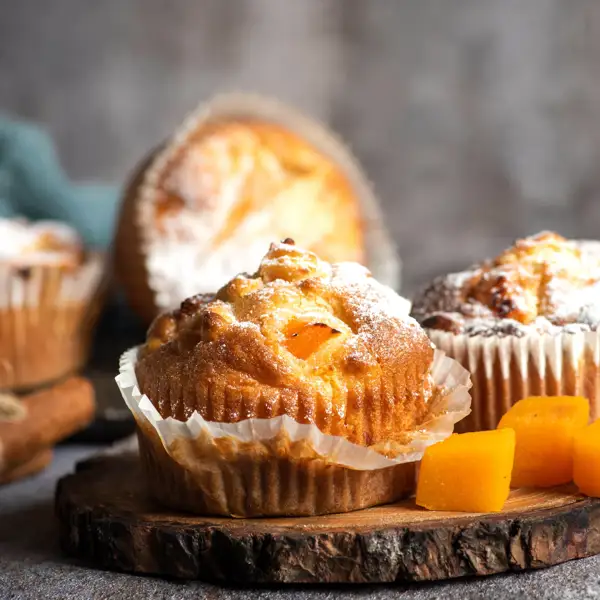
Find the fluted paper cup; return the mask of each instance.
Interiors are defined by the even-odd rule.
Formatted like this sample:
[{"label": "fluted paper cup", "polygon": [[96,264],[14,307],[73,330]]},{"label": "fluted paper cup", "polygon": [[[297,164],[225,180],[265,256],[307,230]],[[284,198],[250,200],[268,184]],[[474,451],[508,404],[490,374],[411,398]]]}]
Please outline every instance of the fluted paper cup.
[{"label": "fluted paper cup", "polygon": [[0,389],[20,390],[32,388],[57,379],[80,368],[87,358],[92,332],[100,307],[100,290],[103,273],[103,258],[99,255],[91,255],[83,265],[75,267],[63,267],[55,265],[36,265],[23,267],[5,264],[0,266]]},{"label": "fluted paper cup", "polygon": [[579,395],[589,399],[591,419],[600,418],[600,334],[596,332],[583,332],[548,334],[533,333],[522,337],[512,336],[499,337],[471,336],[429,329],[427,333],[436,347],[455,359],[470,371],[473,383],[472,392],[472,413],[457,425],[458,431],[472,431],[492,429],[496,427],[502,416],[515,402],[529,396]]},{"label": "fluted paper cup", "polygon": [[343,512],[391,502],[410,495],[414,491],[416,467],[426,447],[449,436],[455,424],[470,411],[469,374],[459,363],[436,351],[432,371],[435,387],[428,415],[418,430],[409,434],[403,444],[389,445],[384,454],[371,448],[354,444],[341,437],[323,434],[315,425],[299,423],[285,415],[269,419],[248,419],[235,423],[207,422],[196,412],[185,422],[161,417],[149,398],[140,392],[135,373],[137,347],[122,355],[117,383],[125,400],[137,422],[141,456],[150,492],[158,501],[170,507],[196,513],[242,517],[287,515],[292,516]]}]

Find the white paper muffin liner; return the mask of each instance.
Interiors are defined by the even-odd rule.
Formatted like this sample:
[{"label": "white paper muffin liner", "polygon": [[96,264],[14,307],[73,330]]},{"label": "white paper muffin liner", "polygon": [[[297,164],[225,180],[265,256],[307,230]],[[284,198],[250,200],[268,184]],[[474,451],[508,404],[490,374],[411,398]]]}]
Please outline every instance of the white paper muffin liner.
[{"label": "white paper muffin liner", "polygon": [[[323,434],[314,424],[301,424],[285,415],[269,419],[252,418],[234,423],[208,422],[196,411],[185,423],[171,418],[163,419],[148,397],[140,392],[135,373],[138,348],[134,348],[124,353],[120,361],[120,371],[116,381],[126,403],[138,423],[147,423],[157,432],[167,452],[174,442],[181,443],[184,439],[191,444],[202,434],[207,434],[213,438],[231,437],[241,442],[268,440],[283,432],[294,442],[307,439],[317,455],[327,458],[328,462],[357,470],[372,470],[420,460],[426,447],[447,437],[452,433],[454,424],[470,413],[470,374],[457,362],[445,356],[443,352],[436,351],[432,371],[435,386],[441,391],[430,408],[430,417],[413,436],[411,441],[393,458],[389,458],[369,448],[352,443],[342,437]],[[179,453],[176,459],[186,468],[194,470],[194,462],[187,462]]]},{"label": "white paper muffin liner", "polygon": [[429,418],[404,446],[395,445],[393,455],[388,448],[377,446],[387,457],[373,449],[354,444],[341,437],[323,434],[315,425],[300,424],[287,416],[265,419],[248,419],[235,423],[207,422],[196,412],[185,422],[162,418],[151,402],[138,388],[135,370],[138,349],[134,348],[123,355],[116,381],[137,423],[141,458],[150,494],[161,503],[173,508],[201,514],[212,514],[238,517],[311,515],[350,511],[395,501],[414,493],[417,465],[426,447],[449,436],[455,423],[470,412],[469,373],[457,363],[440,352],[435,353],[433,375],[436,386]]},{"label": "white paper muffin liner", "polygon": [[[145,175],[138,193],[139,199],[135,216],[141,235],[142,252],[149,286],[153,293],[155,306],[160,310],[172,309],[189,294],[175,298],[171,289],[170,276],[178,269],[189,272],[195,266],[189,263],[189,258],[184,252],[175,260],[175,249],[169,244],[169,250],[157,251],[152,230],[151,215],[148,209],[154,195],[157,182],[166,167],[188,143],[193,134],[203,125],[215,120],[231,118],[253,118],[280,125],[297,134],[334,162],[346,176],[360,203],[367,259],[366,264],[376,279],[399,291],[401,264],[391,238],[386,229],[381,211],[371,183],[348,147],[326,126],[277,100],[249,93],[231,93],[217,96],[201,105],[191,113],[164,150],[158,152]],[[215,273],[214,278],[220,282],[224,277],[223,273]],[[227,273],[225,280],[233,274]]]},{"label": "white paper muffin liner", "polygon": [[104,272],[104,263],[101,255],[91,255],[83,265],[71,268],[52,264],[19,265],[11,264],[0,264],[0,389],[24,390],[55,380],[80,367],[86,359],[93,326],[99,310],[99,290]]},{"label": "white paper muffin liner", "polygon": [[[87,301],[94,295],[98,288],[104,272],[104,259],[98,254],[91,254],[81,266],[61,269],[59,265],[47,264],[18,266],[13,264],[0,264],[0,310],[5,310],[28,307],[33,308],[51,302],[56,305]],[[53,275],[59,280],[57,286],[56,292],[51,298],[42,295],[44,280]]]},{"label": "white paper muffin liner", "polygon": [[473,384],[471,392],[472,402],[472,413],[457,426],[457,430],[468,431],[492,429],[496,427],[503,414],[517,401],[529,396],[577,395],[587,397],[590,403],[590,414],[592,419],[600,418],[600,332],[583,332],[551,334],[532,333],[522,337],[512,336],[501,337],[471,336],[429,329],[427,333],[435,346],[462,364],[471,373]]}]

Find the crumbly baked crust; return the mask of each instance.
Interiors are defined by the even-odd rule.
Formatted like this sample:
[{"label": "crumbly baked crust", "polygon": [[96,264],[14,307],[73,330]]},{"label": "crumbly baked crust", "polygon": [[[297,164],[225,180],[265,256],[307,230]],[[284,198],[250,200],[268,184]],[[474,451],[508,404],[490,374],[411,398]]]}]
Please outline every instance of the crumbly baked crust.
[{"label": "crumbly baked crust", "polygon": [[249,418],[268,418],[285,414],[302,423],[315,423],[323,433],[343,436],[354,443],[369,445],[402,439],[406,432],[417,429],[425,414],[432,387],[430,372],[434,349],[419,324],[408,316],[405,301],[390,289],[376,282],[365,268],[353,263],[330,264],[288,242],[272,245],[255,275],[238,275],[214,296],[197,296],[184,301],[178,310],[158,317],[149,330],[147,342],[135,368],[141,391],[148,396],[163,416],[186,420],[196,410],[209,421],[234,422]]},{"label": "crumbly baked crust", "polygon": [[600,244],[594,242],[570,241],[552,232],[543,232],[517,242],[494,259],[477,264],[465,271],[437,278],[418,295],[413,303],[412,314],[426,328],[470,335],[509,335],[522,336],[532,332],[554,333],[595,330],[600,322]]}]

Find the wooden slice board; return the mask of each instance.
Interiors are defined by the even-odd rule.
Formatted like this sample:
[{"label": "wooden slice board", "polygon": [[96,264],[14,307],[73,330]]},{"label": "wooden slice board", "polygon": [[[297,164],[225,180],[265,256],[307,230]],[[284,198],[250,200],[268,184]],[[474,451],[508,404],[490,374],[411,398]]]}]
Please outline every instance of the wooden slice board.
[{"label": "wooden slice board", "polygon": [[347,583],[434,580],[545,567],[573,559],[600,553],[600,500],[585,498],[569,487],[544,491],[514,491],[501,514],[470,514],[426,511],[415,506],[413,500],[346,514],[308,518],[236,519],[191,516],[160,508],[146,496],[136,454],[96,458],[78,465],[77,472],[62,479],[58,485],[56,499],[62,547],[68,553],[107,569],[180,578],[243,584],[256,583]]}]

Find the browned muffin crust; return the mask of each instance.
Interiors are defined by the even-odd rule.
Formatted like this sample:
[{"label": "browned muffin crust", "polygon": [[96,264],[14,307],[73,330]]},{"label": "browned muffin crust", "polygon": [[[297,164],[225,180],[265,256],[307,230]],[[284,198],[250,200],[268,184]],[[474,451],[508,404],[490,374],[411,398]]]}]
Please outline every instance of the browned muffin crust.
[{"label": "browned muffin crust", "polygon": [[600,322],[600,243],[571,241],[551,232],[543,232],[517,242],[494,259],[473,266],[465,271],[438,277],[417,296],[413,304],[412,315],[426,328],[473,335],[513,335],[522,336],[534,331],[553,333],[595,330]]},{"label": "browned muffin crust", "polygon": [[211,292],[238,271],[253,269],[273,236],[291,235],[311,250],[331,261],[352,260],[362,263],[368,260],[362,211],[359,194],[343,168],[302,136],[286,127],[262,118],[205,116],[204,111],[188,120],[162,145],[147,157],[133,175],[125,190],[115,242],[115,270],[132,307],[149,323],[159,312],[176,307],[180,300],[198,291]]},{"label": "browned muffin crust", "polygon": [[365,268],[353,263],[330,264],[288,242],[271,246],[255,275],[238,275],[213,297],[197,296],[186,300],[177,310],[157,318],[149,330],[147,342],[135,368],[141,391],[148,396],[163,416],[186,420],[195,411],[209,421],[235,422],[248,418],[268,418],[286,414],[301,423],[315,423],[322,432],[346,437],[352,442],[368,445],[397,440],[417,428],[425,414],[432,387],[430,371],[433,359],[433,348],[421,326],[407,315],[404,300],[374,280]]}]

